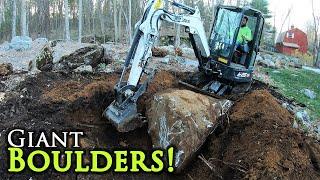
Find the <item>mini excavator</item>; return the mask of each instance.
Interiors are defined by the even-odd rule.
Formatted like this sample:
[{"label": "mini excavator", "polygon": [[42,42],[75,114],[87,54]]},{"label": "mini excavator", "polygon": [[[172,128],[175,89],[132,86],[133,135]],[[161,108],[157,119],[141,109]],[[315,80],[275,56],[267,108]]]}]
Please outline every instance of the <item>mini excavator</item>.
[{"label": "mini excavator", "polygon": [[[193,77],[191,82],[194,87],[201,83],[206,82],[201,90],[218,96],[222,96],[227,93],[237,93],[249,90],[252,81],[255,61],[259,49],[264,23],[264,17],[260,11],[248,7],[218,6],[215,12],[215,16],[210,36],[208,41],[198,6],[194,8],[177,2],[166,0],[148,0],[141,20],[137,23],[133,41],[125,61],[124,67],[119,81],[115,86],[115,101],[107,107],[103,114],[120,132],[126,132],[134,129],[133,120],[138,119],[137,102],[140,96],[147,90],[148,84],[152,81],[154,74],[154,70],[150,70],[147,66],[152,56],[152,49],[160,34],[161,23],[165,21],[185,27],[185,32],[189,34],[189,38],[199,63],[199,75]],[[247,26],[252,30],[252,39],[246,43],[250,50],[245,52],[238,46],[237,39],[243,18],[246,18],[248,22]],[[169,11],[172,7],[181,9],[181,13],[173,13]]]}]

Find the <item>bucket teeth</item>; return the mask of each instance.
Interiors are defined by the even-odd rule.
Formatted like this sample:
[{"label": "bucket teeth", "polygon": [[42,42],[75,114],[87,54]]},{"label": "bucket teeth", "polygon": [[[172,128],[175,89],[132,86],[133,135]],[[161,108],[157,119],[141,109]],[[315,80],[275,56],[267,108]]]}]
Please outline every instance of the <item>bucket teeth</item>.
[{"label": "bucket teeth", "polygon": [[138,119],[137,107],[136,103],[132,102],[128,102],[125,106],[122,106],[125,108],[118,107],[114,101],[104,112],[103,114],[116,128],[119,132],[127,132],[135,129],[142,126],[142,122]]}]

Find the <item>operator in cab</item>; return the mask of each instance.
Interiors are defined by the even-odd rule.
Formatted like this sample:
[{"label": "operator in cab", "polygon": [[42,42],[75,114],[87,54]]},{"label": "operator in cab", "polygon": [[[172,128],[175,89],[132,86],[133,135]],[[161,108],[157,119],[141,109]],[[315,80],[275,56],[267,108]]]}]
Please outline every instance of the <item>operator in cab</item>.
[{"label": "operator in cab", "polygon": [[248,41],[252,41],[252,34],[251,30],[247,25],[249,19],[246,15],[242,20],[241,22],[241,26],[238,34],[236,43],[237,49],[240,49],[244,54],[241,59],[240,63],[243,65],[246,57],[246,55],[249,51]]}]

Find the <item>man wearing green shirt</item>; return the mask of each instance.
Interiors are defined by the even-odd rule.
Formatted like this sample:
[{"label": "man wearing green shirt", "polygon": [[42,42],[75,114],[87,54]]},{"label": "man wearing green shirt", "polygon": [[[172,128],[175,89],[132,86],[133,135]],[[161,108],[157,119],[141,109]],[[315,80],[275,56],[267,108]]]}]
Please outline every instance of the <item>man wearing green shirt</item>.
[{"label": "man wearing green shirt", "polygon": [[245,16],[242,20],[241,25],[241,27],[238,34],[236,44],[237,49],[240,49],[244,53],[241,58],[240,63],[243,64],[244,64],[246,59],[246,55],[249,51],[248,41],[252,41],[252,34],[251,30],[247,25],[248,19],[249,18]]},{"label": "man wearing green shirt", "polygon": [[242,45],[249,43],[247,42],[252,40],[252,34],[251,30],[247,25],[248,19],[249,18],[245,16],[242,20],[241,25],[237,39],[237,43],[241,45]]}]

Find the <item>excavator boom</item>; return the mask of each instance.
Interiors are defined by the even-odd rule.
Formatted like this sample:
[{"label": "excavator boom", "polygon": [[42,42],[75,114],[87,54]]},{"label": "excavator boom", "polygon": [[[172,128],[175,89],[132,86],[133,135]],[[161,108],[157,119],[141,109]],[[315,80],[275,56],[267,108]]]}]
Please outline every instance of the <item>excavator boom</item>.
[{"label": "excavator boom", "polygon": [[[184,10],[184,12],[179,14],[169,12],[165,7],[165,3],[169,3],[168,1],[160,0],[149,0],[146,7],[143,15],[141,19],[137,24],[135,35],[125,62],[123,71],[119,81],[115,87],[116,100],[105,110],[103,115],[121,132],[126,132],[134,129],[141,125],[141,122],[138,117],[139,117],[137,110],[137,100],[146,90],[149,83],[152,80],[154,72],[147,70],[147,65],[151,58],[152,54],[152,48],[159,37],[159,30],[161,26],[161,22],[165,21],[181,25],[186,27],[186,32],[188,32],[197,57],[201,65],[201,58],[208,58],[210,55],[210,51],[204,28],[198,7],[194,8],[175,2],[170,2],[171,5],[177,8]],[[125,80],[126,73],[130,70],[129,77]],[[144,75],[148,78],[142,82],[142,78]]]}]

